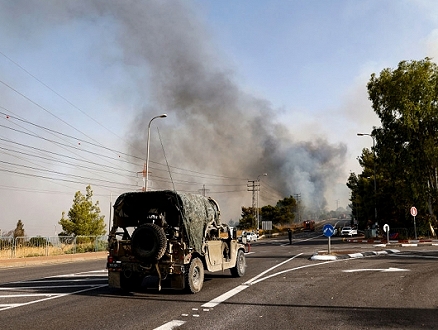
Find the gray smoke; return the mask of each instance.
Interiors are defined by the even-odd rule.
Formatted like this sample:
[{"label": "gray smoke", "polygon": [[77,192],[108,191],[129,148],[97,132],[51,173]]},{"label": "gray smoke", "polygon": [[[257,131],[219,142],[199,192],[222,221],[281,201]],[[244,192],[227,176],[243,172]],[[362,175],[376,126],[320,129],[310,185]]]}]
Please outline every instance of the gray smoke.
[{"label": "gray smoke", "polygon": [[[324,196],[328,186],[334,184],[338,176],[338,170],[344,162],[346,145],[329,145],[326,140],[298,141],[284,124],[278,122],[275,111],[269,101],[247,94],[237,85],[232,71],[218,53],[199,11],[187,1],[119,1],[115,0],[39,1],[3,1],[0,6],[1,12],[9,12],[2,19],[22,19],[21,30],[10,33],[41,34],[57,26],[80,22],[101,30],[102,38],[96,42],[91,52],[100,56],[101,61],[117,62],[130,73],[137,86],[136,98],[138,112],[133,119],[129,137],[131,153],[141,157],[145,155],[146,128],[151,117],[167,112],[169,117],[155,122],[151,130],[154,142],[151,146],[151,159],[163,164],[164,160],[155,127],[158,125],[169,165],[198,172],[244,179],[234,181],[241,186],[240,192],[214,195],[215,191],[228,190],[214,187],[210,181],[205,183],[213,196],[235,217],[240,214],[240,205],[251,206],[251,195],[246,190],[246,179],[254,180],[262,173],[269,173],[263,180],[278,191],[280,198],[300,192],[306,207],[321,209],[327,205]],[[202,182],[198,176],[189,174],[179,175],[175,169],[174,177],[176,189],[195,190],[203,187],[184,186],[181,181]],[[116,55],[109,55],[107,50],[115,46],[120,50]],[[215,183],[231,184],[229,178]],[[157,188],[160,183],[153,183]]]}]

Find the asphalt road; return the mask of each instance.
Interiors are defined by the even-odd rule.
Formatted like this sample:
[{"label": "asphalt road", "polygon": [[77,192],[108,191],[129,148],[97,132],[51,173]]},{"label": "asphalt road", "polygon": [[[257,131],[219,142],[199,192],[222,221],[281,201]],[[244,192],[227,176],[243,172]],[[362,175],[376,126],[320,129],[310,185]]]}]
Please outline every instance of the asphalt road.
[{"label": "asphalt road", "polygon": [[[153,288],[144,288],[143,292],[124,294],[110,291],[106,283],[105,260],[85,261],[63,264],[7,269],[0,269],[0,321],[2,329],[212,329],[417,329],[438,329],[438,246],[395,248],[399,252],[362,258],[352,258],[329,261],[309,259],[316,251],[327,251],[327,238],[308,233],[295,238],[291,246],[286,237],[260,241],[252,245],[247,257],[247,274],[242,278],[231,278],[228,272],[207,274],[203,290],[195,295],[168,290],[157,291]],[[376,247],[369,244],[351,244],[343,242],[338,238],[332,238],[332,251],[356,252],[385,250],[385,247]]]}]

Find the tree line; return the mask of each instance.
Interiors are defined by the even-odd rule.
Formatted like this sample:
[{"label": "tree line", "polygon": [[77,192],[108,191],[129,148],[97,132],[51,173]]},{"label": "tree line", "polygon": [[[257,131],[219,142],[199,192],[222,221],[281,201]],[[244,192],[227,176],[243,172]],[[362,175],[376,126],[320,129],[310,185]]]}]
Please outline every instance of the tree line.
[{"label": "tree line", "polygon": [[[259,216],[262,221],[272,221],[273,225],[291,225],[295,220],[295,214],[298,209],[298,205],[296,200],[292,195],[281,200],[279,200],[275,206],[267,205],[260,208],[259,212],[260,212]],[[252,207],[246,207],[242,206],[242,211],[238,226],[241,229],[253,229],[258,228],[257,209]]]},{"label": "tree line", "polygon": [[373,147],[364,149],[358,159],[362,172],[358,174],[351,173],[346,184],[351,192],[350,198],[352,215],[358,222],[360,227],[365,228],[377,224],[381,227],[385,224],[389,224],[390,228],[413,228],[413,218],[410,214],[411,207],[415,206],[418,211],[416,222],[419,235],[435,235],[434,230],[437,226],[438,198],[438,66],[428,58],[418,61],[401,61],[395,69],[387,68],[381,71],[380,75],[372,74],[367,86],[368,94],[374,111],[380,119],[381,127],[374,127],[369,134],[373,140]]}]

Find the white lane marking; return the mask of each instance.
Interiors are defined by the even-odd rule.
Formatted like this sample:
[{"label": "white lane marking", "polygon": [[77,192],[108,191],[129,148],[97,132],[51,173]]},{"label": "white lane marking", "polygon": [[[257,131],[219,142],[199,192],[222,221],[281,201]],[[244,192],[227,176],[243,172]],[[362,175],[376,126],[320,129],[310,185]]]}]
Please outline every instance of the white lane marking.
[{"label": "white lane marking", "polygon": [[313,267],[329,263],[337,262],[341,260],[330,260],[328,261],[323,262],[312,264],[311,264],[300,266],[282,271],[279,272],[265,277],[251,283],[251,285],[253,285],[270,278],[286,273],[297,270],[306,268]]},{"label": "white lane marking", "polygon": [[32,280],[26,281],[10,282],[7,284],[31,283],[31,284],[38,283],[57,283],[76,282],[81,282],[85,281],[90,282],[96,281],[94,282],[106,280],[105,279],[99,278],[90,278],[72,279],[68,280],[64,279],[55,280],[48,278],[44,280]]},{"label": "white lane marking", "polygon": [[206,308],[212,308],[223,302],[227,300],[233,296],[244,290],[254,283],[258,278],[269,272],[274,269],[279,267],[284,264],[292,260],[301,255],[303,254],[301,253],[289,259],[288,259],[283,262],[268,269],[241,285],[240,285],[221,295],[202,305],[201,306],[201,307]]},{"label": "white lane marking", "polygon": [[[82,278],[81,280],[85,284],[63,285],[26,286],[20,287],[21,286],[9,287],[0,287],[0,290],[6,294],[0,295],[0,298],[5,299],[10,298],[33,297],[45,297],[43,298],[34,300],[24,303],[20,303],[0,304],[0,311],[28,305],[75,294],[93,290],[108,286],[108,284],[89,284],[86,282],[94,282],[98,280],[94,278]],[[8,284],[31,284],[59,282],[69,282],[68,275],[59,275],[55,276],[47,277],[41,280],[12,282]],[[82,289],[67,293],[26,293],[14,294],[16,293],[7,294],[7,292],[22,291],[36,291],[40,289],[58,289],[61,288],[71,288],[73,289],[84,288]],[[69,275],[72,277],[87,274],[92,277],[97,276],[97,273],[106,273],[106,269],[105,271],[95,271],[79,273]],[[72,282],[78,282],[79,278],[75,278]],[[52,280],[56,278],[61,278],[64,280]],[[101,281],[105,279],[100,279]]]},{"label": "white lane marking", "polygon": [[0,304],[0,311],[11,308],[18,307],[22,304],[15,303],[17,304]]},{"label": "white lane marking", "polygon": [[407,271],[411,271],[408,269],[403,269],[388,267],[390,268],[384,269],[359,269],[343,270],[343,272],[350,272],[348,273],[355,272],[374,271],[377,272],[392,272]]},{"label": "white lane marking", "polygon": [[243,284],[250,284],[257,279],[267,273],[274,269],[279,267],[288,262],[302,255],[304,253],[301,253],[294,256],[284,261],[279,264],[272,267],[264,271],[258,275],[254,277]]},{"label": "white lane marking", "polygon": [[221,295],[202,305],[201,306],[201,307],[208,308],[212,308],[223,302],[240,292],[249,287],[249,285],[240,285]]},{"label": "white lane marking", "polygon": [[0,287],[0,291],[4,291],[21,290],[28,290],[45,289],[64,288],[69,288],[88,287],[94,287],[97,285],[93,284],[78,284],[76,285],[64,285],[44,286],[36,286],[22,287],[16,286],[18,287]]},{"label": "white lane marking", "polygon": [[159,327],[154,329],[155,330],[170,330],[182,325],[186,322],[185,321],[175,320],[168,322]]},{"label": "white lane marking", "polygon": [[68,278],[72,277],[85,276],[83,275],[90,276],[102,276],[102,274],[106,274],[109,272],[106,270],[98,270],[94,271],[88,271],[77,273],[68,274],[60,275],[56,275],[48,277],[45,278],[63,278],[68,277]]},{"label": "white lane marking", "polygon": [[[292,242],[292,246],[293,245],[294,241],[295,243],[304,242],[315,239],[316,238],[322,237],[324,235],[320,235],[318,236],[312,237],[304,239],[298,238],[293,238]],[[290,246],[291,244],[287,243],[284,243],[279,246]]]},{"label": "white lane marking", "polygon": [[107,286],[107,284],[103,285],[97,286],[95,286],[91,288],[88,288],[69,293],[57,294],[53,296],[42,299],[35,300],[25,303],[8,305],[7,307],[0,309],[0,311],[1,311],[17,307],[19,307],[33,304],[62,297],[75,294],[93,290],[103,287]]},{"label": "white lane marking", "polygon": [[[294,268],[289,270],[283,271],[261,279],[259,279],[260,277],[274,269],[294,259],[303,254],[301,253],[287,260],[264,271],[243,284],[238,286],[202,305],[200,306],[207,310],[214,307],[223,302],[252,285],[274,276],[290,271],[319,265],[338,261],[339,260],[329,261]],[[174,328],[164,326],[170,325],[178,326],[186,323],[183,321],[173,320],[158,328],[153,329],[156,330],[169,330]],[[183,322],[180,324],[174,325],[174,322]],[[187,317],[189,314],[182,314],[182,316]]]},{"label": "white lane marking", "polygon": [[16,294],[4,295],[0,295],[0,298],[14,298],[31,297],[39,297],[43,296],[44,297],[48,297],[56,295],[57,294],[41,293],[37,293],[33,294]]}]

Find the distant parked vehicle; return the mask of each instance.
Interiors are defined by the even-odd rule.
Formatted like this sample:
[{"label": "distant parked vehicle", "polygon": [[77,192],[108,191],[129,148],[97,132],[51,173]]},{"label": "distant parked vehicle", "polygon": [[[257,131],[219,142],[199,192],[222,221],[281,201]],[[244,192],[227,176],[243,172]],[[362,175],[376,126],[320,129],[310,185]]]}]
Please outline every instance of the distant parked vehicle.
[{"label": "distant parked vehicle", "polygon": [[256,233],[252,232],[248,233],[247,234],[247,241],[249,242],[253,242],[257,241],[258,237]]},{"label": "distant parked vehicle", "polygon": [[258,237],[256,233],[252,232],[249,232],[243,231],[241,235],[238,239],[239,239],[239,242],[246,243],[254,242],[257,241]]},{"label": "distant parked vehicle", "polygon": [[357,235],[357,229],[353,228],[349,226],[345,226],[347,227],[343,227],[341,231],[341,236],[350,236]]}]

